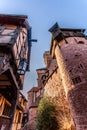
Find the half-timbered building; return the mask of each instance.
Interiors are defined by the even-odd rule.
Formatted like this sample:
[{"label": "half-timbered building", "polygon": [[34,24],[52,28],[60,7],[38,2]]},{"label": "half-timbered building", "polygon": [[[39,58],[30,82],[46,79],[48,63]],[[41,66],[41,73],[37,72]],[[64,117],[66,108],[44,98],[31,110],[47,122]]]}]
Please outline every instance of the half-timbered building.
[{"label": "half-timbered building", "polygon": [[[12,129],[12,124],[14,120],[14,116],[16,111],[17,113],[17,108],[19,108],[18,102],[19,94],[19,90],[22,90],[23,88],[24,77],[27,70],[28,72],[29,68],[30,54],[31,47],[30,36],[31,36],[30,32],[31,28],[28,23],[27,18],[27,16],[23,15],[5,15],[1,14],[0,17],[0,129],[2,130],[4,127],[4,130],[17,130],[17,127],[16,129]],[[22,120],[21,118],[20,120]]]}]

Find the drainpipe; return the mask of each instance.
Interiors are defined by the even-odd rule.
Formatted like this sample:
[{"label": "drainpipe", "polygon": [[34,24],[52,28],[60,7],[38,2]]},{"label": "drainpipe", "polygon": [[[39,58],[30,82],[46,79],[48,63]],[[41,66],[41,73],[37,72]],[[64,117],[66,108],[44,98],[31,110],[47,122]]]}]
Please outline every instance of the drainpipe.
[{"label": "drainpipe", "polygon": [[[29,62],[30,62],[30,58],[31,50],[32,42],[37,42],[37,39],[32,39],[32,28],[30,27],[28,31],[27,38],[28,36],[28,54]],[[29,72],[30,65],[29,67],[29,65],[30,63],[28,63],[28,68],[27,68]]]}]

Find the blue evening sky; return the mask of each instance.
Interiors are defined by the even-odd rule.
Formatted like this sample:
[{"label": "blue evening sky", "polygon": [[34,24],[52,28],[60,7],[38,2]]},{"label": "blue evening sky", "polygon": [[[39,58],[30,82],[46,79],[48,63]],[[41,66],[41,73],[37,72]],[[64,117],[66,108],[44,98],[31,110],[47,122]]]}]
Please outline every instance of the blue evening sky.
[{"label": "blue evening sky", "polygon": [[35,86],[37,85],[36,78],[37,80],[36,69],[45,67],[44,66],[44,62],[43,57],[44,50],[45,51],[49,50],[50,47],[51,35],[48,31],[49,28],[56,22],[58,22],[59,26],[67,28],[87,28],[87,0],[0,0],[0,13],[5,14],[23,14],[28,15],[29,22],[32,27],[32,37],[33,39],[37,39],[38,41],[37,43],[33,43],[32,46],[31,50],[30,73],[29,71],[26,75],[24,86],[24,93],[26,96],[26,92],[33,86]]}]

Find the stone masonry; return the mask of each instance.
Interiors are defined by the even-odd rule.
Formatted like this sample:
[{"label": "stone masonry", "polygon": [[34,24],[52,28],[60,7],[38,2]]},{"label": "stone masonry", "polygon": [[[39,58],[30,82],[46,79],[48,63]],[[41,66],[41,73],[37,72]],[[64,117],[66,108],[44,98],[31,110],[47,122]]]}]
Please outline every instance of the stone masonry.
[{"label": "stone masonry", "polygon": [[[51,52],[52,56],[56,58],[60,72],[61,77],[62,79],[62,83],[69,103],[72,116],[74,120],[76,126],[76,130],[87,130],[87,103],[86,105],[87,97],[87,60],[87,40],[85,39],[84,30],[80,29],[60,29],[57,25],[56,23],[50,30],[52,33],[53,37],[51,47]],[[54,31],[55,29],[56,27],[56,31]]]},{"label": "stone masonry", "polygon": [[[36,121],[37,115],[37,108],[39,104],[40,99],[44,96],[48,96],[51,97],[56,105],[58,111],[62,112],[62,130],[66,128],[70,130],[70,129],[75,130],[75,126],[77,130],[87,130],[87,81],[87,41],[84,34],[84,29],[69,29],[59,28],[57,24],[56,24],[49,30],[52,34],[52,39],[51,43],[50,52],[48,51],[44,53],[44,61],[46,65],[46,68],[39,69],[37,70],[38,76],[38,87],[35,87],[31,89],[28,93],[29,98],[29,102],[32,104],[29,107],[30,116],[35,119],[34,121]],[[33,119],[31,123],[32,125],[36,122],[33,123]],[[64,123],[68,125],[65,126]],[[35,126],[32,130],[34,130]],[[40,94],[43,93],[44,91],[44,94]]]}]

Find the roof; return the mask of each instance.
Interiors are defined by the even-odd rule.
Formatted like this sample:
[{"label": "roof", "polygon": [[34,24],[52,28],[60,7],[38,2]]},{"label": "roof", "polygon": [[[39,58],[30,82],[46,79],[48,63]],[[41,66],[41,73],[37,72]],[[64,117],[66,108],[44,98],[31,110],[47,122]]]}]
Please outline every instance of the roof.
[{"label": "roof", "polygon": [[36,71],[40,71],[47,70],[46,66],[45,68],[36,69]]},{"label": "roof", "polygon": [[33,87],[26,93],[32,92],[36,92],[40,90],[41,89],[43,88],[41,87]]},{"label": "roof", "polygon": [[31,92],[38,91],[38,87],[32,87],[27,93]]},{"label": "roof", "polygon": [[32,104],[29,108],[29,109],[36,108],[38,107],[38,103],[34,104],[36,103]]},{"label": "roof", "polygon": [[85,30],[86,29],[78,28],[60,28],[62,32],[63,31],[71,31],[69,32],[73,31],[71,32],[75,31],[80,32],[84,32]]},{"label": "roof", "polygon": [[57,29],[60,31],[75,31],[84,32],[85,30],[86,29],[78,28],[63,28],[59,27],[58,23],[56,22],[48,31],[52,33],[53,32]]},{"label": "roof", "polygon": [[30,28],[29,27],[27,20],[27,17],[28,19],[27,15],[19,15],[5,14],[0,14],[0,23],[3,24],[8,24],[21,25],[26,26],[26,28]]},{"label": "roof", "polygon": [[[63,28],[59,27],[58,23],[57,22],[47,31],[50,31],[52,34],[51,44],[50,49],[50,54],[52,54],[53,41],[56,39],[57,42],[59,42],[64,39],[66,42],[67,42],[65,39],[65,38],[70,37],[85,37],[84,33],[85,29],[79,28]],[[51,56],[54,58],[54,55]]]}]

